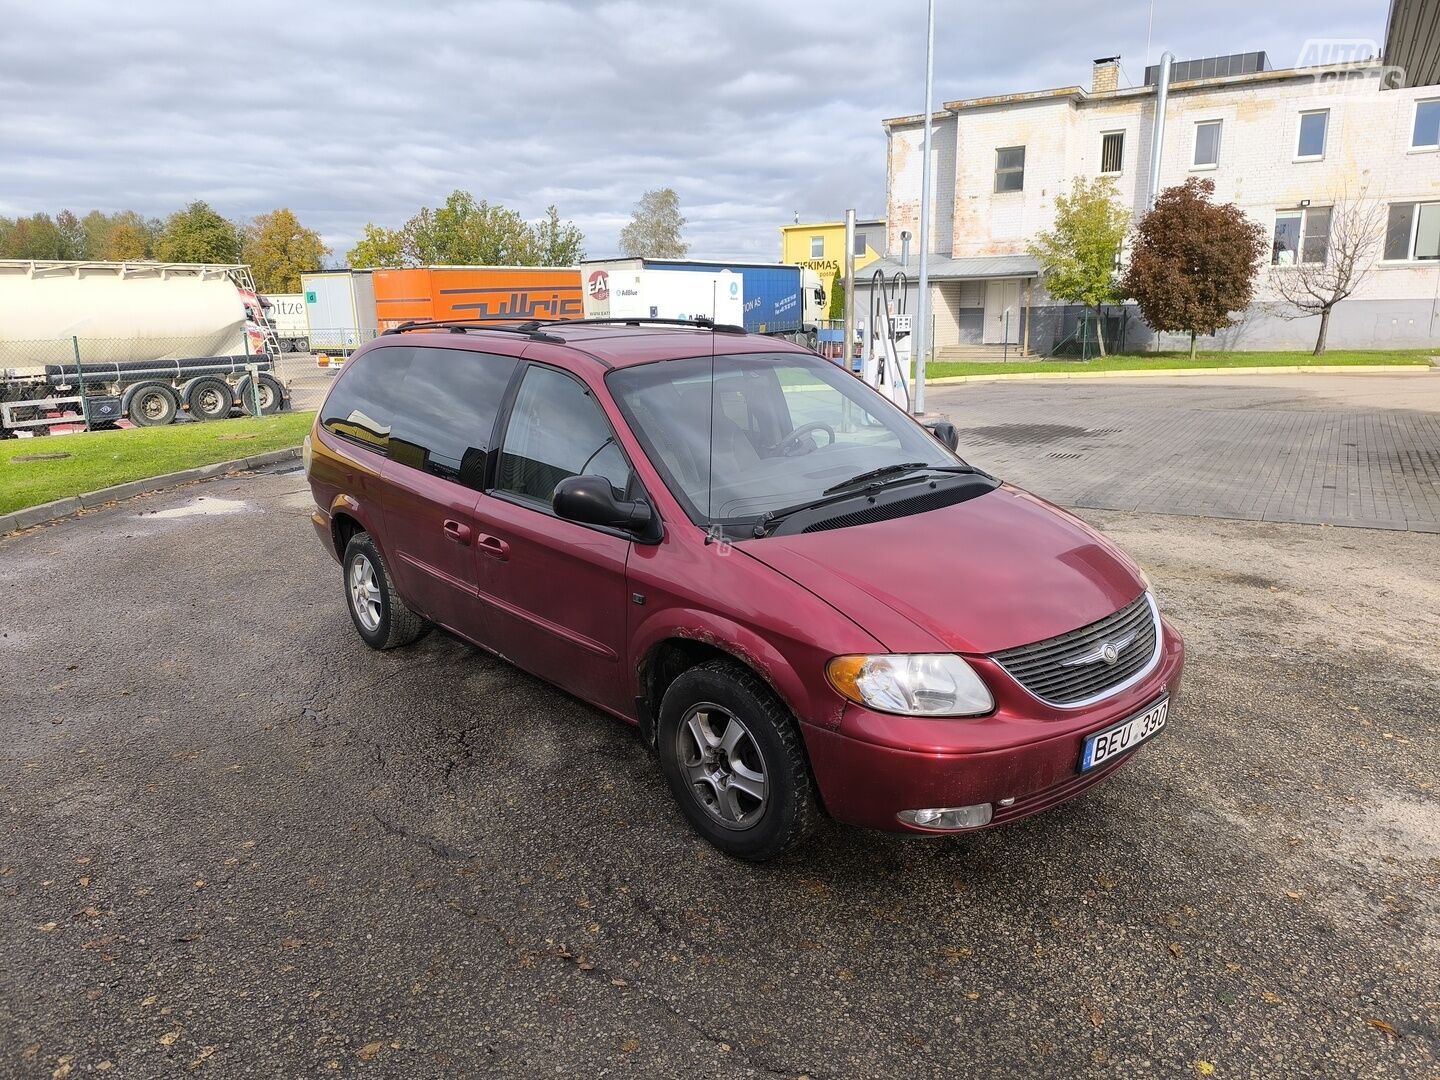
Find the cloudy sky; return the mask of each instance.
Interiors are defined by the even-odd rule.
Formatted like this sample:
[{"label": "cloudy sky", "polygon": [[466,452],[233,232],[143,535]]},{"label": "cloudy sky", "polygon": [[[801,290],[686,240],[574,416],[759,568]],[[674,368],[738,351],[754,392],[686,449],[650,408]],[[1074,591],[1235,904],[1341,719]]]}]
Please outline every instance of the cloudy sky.
[{"label": "cloudy sky", "polygon": [[[342,256],[368,221],[394,226],[459,187],[537,218],[551,202],[584,229],[590,256],[610,256],[636,199],[648,187],[673,186],[680,196],[694,255],[777,259],[779,224],[884,209],[884,117],[923,112],[924,0],[645,2],[319,0],[225,5],[191,0],[0,0],[0,214],[132,208],[156,216],[197,198],[238,219],[288,205]],[[1089,82],[1090,60],[1119,53],[1126,83],[1142,81],[1146,57],[1170,48],[1180,59],[1263,49],[1277,68],[1293,65],[1307,39],[1381,39],[1388,5],[1384,0],[1156,0],[1150,31],[1151,0],[937,0],[936,101]]]}]

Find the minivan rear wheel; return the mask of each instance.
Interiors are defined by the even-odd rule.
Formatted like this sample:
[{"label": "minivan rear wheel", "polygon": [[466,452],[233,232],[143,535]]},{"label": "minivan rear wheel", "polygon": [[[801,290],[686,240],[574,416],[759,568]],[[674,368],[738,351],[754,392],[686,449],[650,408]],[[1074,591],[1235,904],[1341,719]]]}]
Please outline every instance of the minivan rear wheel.
[{"label": "minivan rear wheel", "polygon": [[675,679],[663,696],[657,728],[657,749],[668,784],[692,826],[714,846],[736,857],[757,862],[773,858],[800,844],[814,828],[819,809],[798,726],[787,708],[757,675],[735,662],[719,660],[692,667]]},{"label": "minivan rear wheel", "polygon": [[367,532],[358,532],[348,540],[343,559],[345,594],[352,621],[363,640],[374,649],[385,650],[408,644],[420,637],[426,625],[423,619],[408,608],[394,590],[385,560]]}]

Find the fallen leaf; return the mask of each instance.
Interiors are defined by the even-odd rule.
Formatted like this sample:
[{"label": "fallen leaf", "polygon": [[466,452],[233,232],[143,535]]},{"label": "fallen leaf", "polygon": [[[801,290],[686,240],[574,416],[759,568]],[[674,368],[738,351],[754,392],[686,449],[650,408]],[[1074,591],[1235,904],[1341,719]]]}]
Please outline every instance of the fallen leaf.
[{"label": "fallen leaf", "polygon": [[1385,1034],[1392,1039],[1397,1036],[1397,1031],[1393,1026],[1385,1021],[1375,1018],[1367,1018],[1366,1023]]},{"label": "fallen leaf", "polygon": [[1268,1003],[1274,1004],[1282,1002],[1283,999],[1278,995],[1268,990],[1264,990],[1261,995],[1263,1000]]},{"label": "fallen leaf", "polygon": [[206,882],[203,880],[196,880],[194,884],[194,887],[197,891],[206,887]]},{"label": "fallen leaf", "polygon": [[57,929],[58,924],[52,921],[42,925],[38,928],[43,932],[50,932]]},{"label": "fallen leaf", "polygon": [[160,1036],[159,1043],[167,1048],[171,1046],[179,1039],[181,1032],[178,1028]]},{"label": "fallen leaf", "polygon": [[79,877],[79,884],[83,887],[88,888],[90,884],[91,879],[88,875]]},{"label": "fallen leaf", "polygon": [[107,1071],[115,1067],[113,1061],[106,1059],[96,1064],[95,1069],[102,1072]]},{"label": "fallen leaf", "polygon": [[150,1007],[157,1003],[159,999],[157,994],[151,994],[142,1000],[141,1005],[143,1007]]},{"label": "fallen leaf", "polygon": [[613,986],[620,987],[624,987],[628,985],[626,980],[618,978],[612,978],[610,981]]},{"label": "fallen leaf", "polygon": [[1239,972],[1243,970],[1243,968],[1241,964],[1234,962],[1226,962],[1225,966],[1228,971],[1235,972]]},{"label": "fallen leaf", "polygon": [[382,1049],[383,1043],[379,1041],[375,1041],[366,1044],[360,1048],[356,1050],[355,1055],[358,1059],[364,1062],[368,1062],[374,1060]]},{"label": "fallen leaf", "polygon": [[1298,901],[1302,898],[1301,892],[1286,890],[1286,896],[1293,900]]},{"label": "fallen leaf", "polygon": [[193,1070],[198,1068],[217,1051],[217,1047],[212,1045],[201,1048],[196,1059],[190,1063],[189,1068]]},{"label": "fallen leaf", "polygon": [[77,912],[76,917],[84,916],[93,919],[100,918],[102,913],[93,905],[88,905]]},{"label": "fallen leaf", "polygon": [[1172,955],[1177,959],[1182,957],[1182,949],[1180,943],[1170,943],[1168,947]]},{"label": "fallen leaf", "polygon": [[59,1058],[57,1062],[57,1066],[52,1073],[52,1080],[63,1080],[68,1077],[72,1069],[73,1055],[67,1055]]},{"label": "fallen leaf", "polygon": [[623,1041],[620,1048],[624,1053],[632,1053],[638,1050],[641,1044],[638,1039],[631,1037]]},{"label": "fallen leaf", "polygon": [[341,1068],[340,1061],[333,1059],[326,1061],[325,1068],[329,1071],[337,1071]]},{"label": "fallen leaf", "polygon": [[1216,1070],[1213,1064],[1204,1060],[1197,1060],[1194,1064],[1194,1068],[1197,1075],[1203,1077],[1209,1077],[1214,1075]]},{"label": "fallen leaf", "polygon": [[281,941],[282,947],[289,949],[293,949],[298,948],[306,944],[306,940],[292,937],[287,937]]},{"label": "fallen leaf", "polygon": [[1102,1026],[1104,1022],[1104,1017],[1099,1011],[1092,1011],[1090,1015],[1091,1022],[1094,1027],[1098,1028]]},{"label": "fallen leaf", "polygon": [[979,992],[971,991],[966,993],[966,998],[971,1001],[979,1000],[980,996]]}]

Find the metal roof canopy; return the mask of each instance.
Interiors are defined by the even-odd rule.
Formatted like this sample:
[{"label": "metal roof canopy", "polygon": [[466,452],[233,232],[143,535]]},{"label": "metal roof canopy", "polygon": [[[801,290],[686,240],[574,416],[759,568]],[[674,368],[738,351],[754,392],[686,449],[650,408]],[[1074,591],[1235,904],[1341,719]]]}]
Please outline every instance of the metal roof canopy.
[{"label": "metal roof canopy", "polygon": [[1403,70],[1403,81],[1397,84],[1386,81],[1386,86],[1399,85],[1407,88],[1440,85],[1440,5],[1431,0],[1392,0],[1387,24],[1383,54],[1386,66]]},{"label": "metal roof canopy", "polygon": [[[1039,261],[1028,255],[978,256],[954,258],[932,254],[927,276],[932,280],[976,280],[1006,278],[1028,278],[1040,276],[1041,270]],[[871,262],[857,275],[856,286],[865,287],[877,269],[889,276],[897,272],[912,273],[913,267],[887,257]],[[912,278],[912,282],[918,283],[918,278]]]}]

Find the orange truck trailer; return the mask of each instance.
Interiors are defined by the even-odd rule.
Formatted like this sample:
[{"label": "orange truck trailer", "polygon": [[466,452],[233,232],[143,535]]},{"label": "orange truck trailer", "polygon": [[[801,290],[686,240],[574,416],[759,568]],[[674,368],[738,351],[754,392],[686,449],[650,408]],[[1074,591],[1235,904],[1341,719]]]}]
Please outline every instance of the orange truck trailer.
[{"label": "orange truck trailer", "polygon": [[447,266],[441,267],[375,270],[373,280],[377,320],[382,331],[414,320],[491,320],[576,319],[584,315],[579,268],[504,267],[486,266],[467,267]]}]

